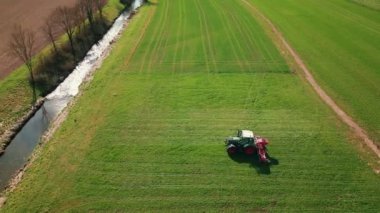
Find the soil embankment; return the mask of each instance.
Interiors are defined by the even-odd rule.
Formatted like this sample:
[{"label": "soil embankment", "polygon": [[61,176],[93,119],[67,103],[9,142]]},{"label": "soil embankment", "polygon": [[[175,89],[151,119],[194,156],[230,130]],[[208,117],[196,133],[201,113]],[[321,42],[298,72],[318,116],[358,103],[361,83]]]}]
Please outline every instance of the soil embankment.
[{"label": "soil embankment", "polygon": [[9,74],[16,68],[21,65],[21,62],[14,58],[9,57],[6,52],[7,48],[7,44],[9,40],[13,25],[17,24],[21,24],[23,27],[33,29],[37,32],[36,44],[36,51],[41,50],[47,43],[43,35],[40,31],[40,29],[43,24],[44,20],[56,7],[63,6],[71,6],[75,4],[75,0],[32,0],[34,1],[26,0],[0,0],[0,70],[0,80],[7,76]]}]

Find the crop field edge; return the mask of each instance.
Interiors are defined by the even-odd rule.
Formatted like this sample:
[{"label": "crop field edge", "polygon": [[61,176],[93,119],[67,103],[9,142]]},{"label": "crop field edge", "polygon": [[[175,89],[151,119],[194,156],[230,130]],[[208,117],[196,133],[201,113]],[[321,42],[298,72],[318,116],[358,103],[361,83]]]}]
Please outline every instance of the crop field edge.
[{"label": "crop field edge", "polygon": [[[380,162],[376,160],[380,158],[380,146],[373,141],[371,137],[363,127],[356,122],[349,114],[347,114],[340,104],[338,105],[329,95],[325,90],[323,86],[320,85],[320,81],[317,81],[313,75],[309,70],[308,65],[303,61],[301,56],[297,52],[286,39],[276,25],[257,8],[250,2],[246,0],[242,0],[251,10],[252,14],[261,25],[267,34],[272,40],[273,42],[281,52],[290,67],[299,74],[306,84],[308,84],[319,97],[330,109],[341,123],[347,126],[348,130],[348,137],[352,138],[351,141],[354,142],[356,147],[361,147],[360,151],[365,155],[369,154],[374,157],[367,158],[373,166],[374,171],[378,174],[380,174]],[[367,148],[358,146],[358,141]]]},{"label": "crop field edge", "polygon": [[[367,96],[363,95],[358,96],[355,92],[356,90],[346,89],[346,91],[354,92],[352,96],[348,96],[341,91],[333,87],[334,83],[328,79],[334,79],[334,75],[330,76],[330,78],[326,78],[326,73],[335,73],[328,70],[337,70],[336,75],[340,77],[336,79],[342,78],[342,80],[336,82],[339,84],[346,81],[341,72],[342,70],[346,70],[351,67],[355,67],[357,72],[355,73],[345,75],[344,77],[353,77],[357,78],[366,77],[374,80],[366,83],[369,85],[380,85],[380,84],[376,84],[376,80],[379,73],[374,71],[379,69],[372,69],[373,73],[368,72],[367,67],[363,68],[367,72],[357,75],[362,71],[360,67],[356,69],[357,64],[353,63],[352,65],[348,62],[344,64],[338,62],[336,63],[325,58],[319,59],[316,55],[314,59],[309,56],[319,51],[306,51],[307,47],[303,49],[302,45],[305,45],[305,41],[310,42],[310,35],[304,36],[309,39],[303,39],[303,37],[296,39],[294,33],[298,31],[291,27],[287,28],[287,26],[292,26],[297,19],[302,16],[304,11],[298,11],[299,8],[295,6],[298,5],[297,1],[292,2],[295,4],[289,4],[290,9],[286,11],[275,8],[273,10],[261,1],[250,0],[248,1],[252,4],[268,18],[281,33],[292,47],[303,59],[303,61],[311,72],[314,78],[322,88],[342,110],[352,118],[364,131],[368,137],[375,145],[368,149],[380,149],[380,130],[375,122],[379,120],[378,114],[374,107],[379,106],[378,97],[378,89],[374,92],[369,92]],[[361,26],[367,30],[379,33],[380,28],[372,29],[363,22],[365,16],[370,23],[370,26],[379,21],[380,16],[376,16],[376,20],[369,19],[369,16],[379,12],[373,9],[359,4],[353,1],[336,1],[337,4],[330,2],[331,7],[338,10],[341,5],[343,11],[349,12],[349,9],[355,9],[356,13],[352,12],[353,18],[349,18],[344,16],[338,12],[336,15],[342,19],[348,20],[353,22],[352,26]],[[314,28],[309,29],[303,25],[301,26],[308,29],[304,31],[300,31],[301,34],[307,32],[314,32],[314,34],[321,35],[316,32]],[[332,63],[336,69],[326,69],[323,65]],[[369,43],[372,47],[376,46],[380,41],[380,39]],[[281,20],[285,20],[288,14],[290,19],[294,22],[288,21],[282,22]],[[310,16],[315,19],[310,19],[310,21],[315,21],[318,17],[314,14]],[[358,140],[358,136],[353,136],[352,133],[348,136],[355,139],[353,140]],[[326,18],[320,17],[322,23],[326,24]],[[328,35],[325,29],[319,31],[324,35]],[[355,89],[361,89],[360,84],[355,85]],[[337,54],[349,58],[353,56],[347,55]],[[372,98],[363,99],[357,99],[368,96]],[[320,39],[321,41],[317,44],[323,44],[324,39]],[[360,12],[364,12],[363,17],[360,17]],[[320,50],[315,46],[309,50],[314,49]],[[361,82],[361,86],[367,86],[363,82]],[[340,35],[338,30],[334,35]],[[368,53],[371,57],[377,55]],[[372,63],[367,63],[374,67],[373,60]],[[365,109],[367,105],[372,109]],[[366,105],[360,104],[363,100]],[[340,51],[340,49],[331,49],[336,51]],[[292,68],[297,71],[297,66]],[[356,41],[352,37],[350,41]],[[355,31],[352,29],[348,28],[347,30]],[[365,94],[363,91],[367,90],[358,90]],[[331,10],[326,12],[327,13],[333,12]],[[354,19],[359,16],[359,20]],[[270,29],[267,33],[271,34]],[[287,3],[292,1],[283,1]],[[348,79],[352,85],[351,79]],[[363,139],[359,140],[365,143]],[[306,2],[314,2],[310,0]],[[286,6],[282,5],[282,9]],[[283,24],[287,22],[289,25]],[[359,22],[361,24],[354,25]],[[354,55],[361,59],[358,55]],[[329,23],[336,23],[332,21]],[[344,49],[342,52],[348,50]],[[349,88],[350,84],[346,87]],[[369,38],[368,41],[372,41]],[[372,120],[368,119],[372,117]],[[364,66],[363,63],[360,65]],[[360,49],[359,47],[357,53]],[[340,65],[340,67],[336,66]]]}]

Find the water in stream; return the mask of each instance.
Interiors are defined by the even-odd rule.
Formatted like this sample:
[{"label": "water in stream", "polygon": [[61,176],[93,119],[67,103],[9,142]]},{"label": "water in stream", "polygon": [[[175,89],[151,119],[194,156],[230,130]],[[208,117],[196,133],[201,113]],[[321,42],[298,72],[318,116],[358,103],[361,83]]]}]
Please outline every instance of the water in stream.
[{"label": "water in stream", "polygon": [[112,42],[123,29],[127,20],[130,16],[132,10],[135,10],[142,5],[143,0],[135,0],[132,6],[131,10],[125,12],[118,17],[110,29],[99,42],[92,47],[84,59],[77,66],[74,70],[54,91],[47,96],[44,104],[24,126],[6,149],[4,154],[0,158],[0,192],[5,188],[10,180],[26,163],[35,147],[39,142],[41,137],[49,127],[49,125],[78,93],[79,91],[79,87],[84,80],[90,73],[97,66],[103,61],[103,56],[106,52]]}]

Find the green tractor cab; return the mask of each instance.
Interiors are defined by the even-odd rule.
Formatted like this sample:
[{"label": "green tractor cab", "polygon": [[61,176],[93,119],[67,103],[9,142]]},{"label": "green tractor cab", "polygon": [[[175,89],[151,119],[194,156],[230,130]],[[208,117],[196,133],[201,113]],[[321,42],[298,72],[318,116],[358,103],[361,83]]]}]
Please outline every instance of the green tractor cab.
[{"label": "green tractor cab", "polygon": [[242,151],[246,154],[251,155],[255,152],[254,143],[255,138],[253,132],[249,130],[238,130],[237,134],[238,135],[233,137],[233,136],[226,138],[225,142],[227,147],[227,153],[231,155],[237,153],[238,151]]}]

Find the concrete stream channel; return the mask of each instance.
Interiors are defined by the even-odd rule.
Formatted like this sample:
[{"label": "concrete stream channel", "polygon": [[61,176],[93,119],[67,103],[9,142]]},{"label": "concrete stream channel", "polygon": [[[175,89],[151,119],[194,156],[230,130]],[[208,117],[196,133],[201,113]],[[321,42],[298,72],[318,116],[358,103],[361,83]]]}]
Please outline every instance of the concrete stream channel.
[{"label": "concrete stream channel", "polygon": [[77,66],[74,70],[53,92],[46,96],[44,103],[33,116],[29,119],[12,140],[2,156],[0,158],[0,193],[6,189],[12,179],[27,163],[34,149],[48,129],[50,125],[79,92],[79,88],[82,83],[103,61],[110,47],[110,46],[126,26],[126,23],[136,9],[137,10],[142,4],[144,0],[135,0],[131,8],[120,15],[115,21],[113,25],[100,41],[92,47],[83,60]]}]

